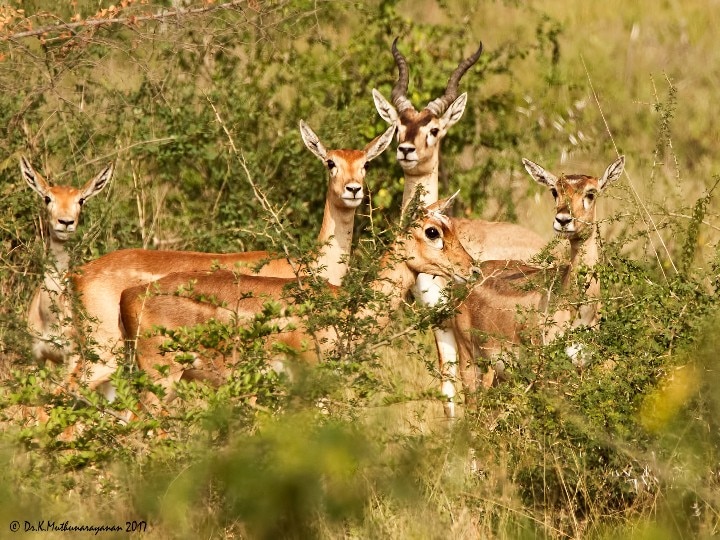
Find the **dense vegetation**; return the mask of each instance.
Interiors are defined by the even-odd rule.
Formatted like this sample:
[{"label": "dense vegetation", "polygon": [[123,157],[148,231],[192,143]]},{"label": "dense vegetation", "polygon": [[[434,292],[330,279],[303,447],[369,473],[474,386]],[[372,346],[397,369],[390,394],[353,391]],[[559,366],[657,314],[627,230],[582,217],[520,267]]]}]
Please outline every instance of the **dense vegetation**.
[{"label": "dense vegetation", "polygon": [[[174,2],[13,0],[0,6],[0,114],[5,136],[1,138],[0,386],[0,536],[6,537],[12,521],[112,525],[147,521],[146,538],[335,537],[449,538],[598,537],[684,538],[717,535],[720,500],[718,461],[717,289],[720,285],[716,203],[718,121],[713,107],[719,57],[713,36],[720,14],[699,0],[677,3],[611,1],[600,4],[562,2],[372,1]],[[387,127],[372,107],[371,88],[388,95],[396,74],[389,47],[396,35],[411,67],[409,99],[424,105],[443,89],[449,72],[483,40],[485,53],[460,84],[469,97],[467,111],[442,144],[441,192],[461,191],[454,214],[518,221],[551,240],[552,201],[520,169],[523,155],[551,170],[599,175],[619,152],[628,156],[627,175],[605,196],[601,212],[603,320],[597,331],[579,330],[567,338],[584,343],[592,362],[578,372],[563,353],[565,343],[524,347],[517,357],[507,356],[511,381],[479,394],[478,403],[450,427],[442,417],[430,325],[443,315],[411,305],[382,333],[369,321],[347,316],[336,323],[346,336],[367,336],[335,350],[320,367],[299,374],[292,382],[264,369],[273,305],[250,331],[208,324],[182,339],[235,348],[240,359],[234,378],[219,389],[185,383],[168,415],[118,422],[118,412],[137,408],[138,397],[153,385],[129,363],[114,377],[119,398],[110,406],[93,393],[63,391],[61,371],[33,365],[24,312],[46,262],[41,201],[20,179],[17,160],[22,153],[56,182],[80,184],[111,160],[118,168],[111,188],[87,205],[71,252],[77,265],[124,246],[225,252],[267,248],[300,256],[312,248],[322,215],[327,175],[299,138],[298,121],[304,118],[329,146],[359,148]],[[377,259],[399,217],[403,174],[389,151],[374,162],[368,176],[370,203],[356,221],[357,248],[346,294],[329,298],[319,286],[300,298],[317,328],[364,302]],[[36,423],[27,413],[43,409],[50,418]]]}]

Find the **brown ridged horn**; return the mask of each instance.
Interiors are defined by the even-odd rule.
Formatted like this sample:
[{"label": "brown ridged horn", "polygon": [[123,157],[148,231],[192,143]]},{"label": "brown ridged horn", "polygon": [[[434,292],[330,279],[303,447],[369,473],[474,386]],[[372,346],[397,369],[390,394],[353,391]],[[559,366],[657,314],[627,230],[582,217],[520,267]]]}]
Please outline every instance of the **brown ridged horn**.
[{"label": "brown ridged horn", "polygon": [[414,108],[410,101],[406,97],[409,79],[409,72],[406,60],[402,54],[398,50],[396,45],[399,38],[396,37],[392,44],[392,53],[398,68],[398,79],[393,88],[391,94],[391,101],[399,113],[405,110]]},{"label": "brown ridged horn", "polygon": [[430,112],[439,117],[445,112],[450,105],[458,96],[458,85],[461,78],[477,61],[482,53],[483,47],[481,42],[476,52],[459,64],[449,79],[444,94],[440,97],[430,102],[426,107]]}]

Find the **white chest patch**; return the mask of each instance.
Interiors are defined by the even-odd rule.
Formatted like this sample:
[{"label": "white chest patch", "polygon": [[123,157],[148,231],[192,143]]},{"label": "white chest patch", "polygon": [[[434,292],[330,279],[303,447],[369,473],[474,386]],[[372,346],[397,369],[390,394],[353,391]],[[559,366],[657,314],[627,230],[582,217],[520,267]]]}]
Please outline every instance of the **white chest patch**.
[{"label": "white chest patch", "polygon": [[446,283],[444,279],[427,274],[422,273],[418,275],[415,283],[411,290],[414,296],[419,303],[425,306],[437,306],[440,302],[445,301],[446,297],[442,293]]}]

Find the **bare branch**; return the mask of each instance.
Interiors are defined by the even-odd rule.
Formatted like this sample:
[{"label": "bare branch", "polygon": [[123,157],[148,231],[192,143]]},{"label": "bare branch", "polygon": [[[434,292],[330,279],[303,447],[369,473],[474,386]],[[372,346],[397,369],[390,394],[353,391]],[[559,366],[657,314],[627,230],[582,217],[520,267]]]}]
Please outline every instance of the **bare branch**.
[{"label": "bare branch", "polygon": [[[644,223],[648,234],[648,239],[658,261],[658,266],[668,280],[663,267],[659,252],[656,247],[655,242],[652,240],[651,227],[654,232],[659,242],[663,248],[673,269],[677,273],[679,273],[672,259],[672,256],[661,235],[656,224],[642,199],[633,184],[627,170],[623,171],[628,181],[628,185],[635,198],[636,204],[641,211],[640,216]],[[591,91],[608,134],[612,142],[618,156],[620,155],[616,144],[603,110],[598,96],[595,91],[589,71],[585,63],[584,57],[581,54],[581,59],[588,81]]]},{"label": "bare branch", "polygon": [[149,15],[131,16],[111,18],[95,19],[88,19],[81,21],[66,23],[65,22],[46,26],[31,30],[16,33],[6,36],[0,36],[0,40],[6,41],[42,35],[51,32],[65,31],[74,30],[78,28],[93,28],[111,24],[134,25],[139,22],[154,21],[163,21],[188,15],[195,15],[234,8],[244,4],[248,4],[247,0],[234,0],[221,4],[195,8],[181,8],[166,11],[163,9],[157,13]]},{"label": "bare branch", "polygon": [[[252,176],[247,166],[244,155],[236,146],[233,138],[214,104],[208,95],[205,96],[214,113],[217,121],[223,130],[228,140],[231,150],[240,164],[247,180],[253,192],[255,197],[260,203],[263,209],[271,216],[277,231],[282,235],[292,240],[292,238],[286,230],[283,225],[280,217],[266,197],[253,180]],[[285,242],[282,242],[283,251],[294,272],[299,275],[298,267],[292,258]]]}]

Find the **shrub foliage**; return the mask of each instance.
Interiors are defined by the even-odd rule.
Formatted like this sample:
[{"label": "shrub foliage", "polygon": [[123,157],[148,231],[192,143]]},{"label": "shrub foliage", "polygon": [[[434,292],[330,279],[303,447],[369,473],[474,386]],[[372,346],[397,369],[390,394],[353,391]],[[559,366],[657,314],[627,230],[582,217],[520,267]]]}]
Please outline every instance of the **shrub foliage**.
[{"label": "shrub foliage", "polygon": [[[719,260],[714,245],[716,178],[699,164],[697,143],[676,119],[686,100],[669,75],[654,85],[649,107],[631,113],[623,109],[631,85],[608,85],[613,105],[594,84],[592,67],[578,78],[564,49],[575,43],[561,16],[516,3],[422,2],[420,8],[398,0],[367,2],[236,1],[224,2],[75,1],[59,5],[41,0],[18,0],[0,7],[0,83],[2,250],[0,265],[0,414],[4,428],[0,443],[0,528],[15,520],[113,524],[146,521],[152,538],[229,537],[546,537],[709,536],[718,528],[716,338]],[[280,306],[270,301],[247,327],[215,322],[166,332],[166,352],[182,363],[197,349],[234,358],[232,378],[218,388],[192,382],[179,383],[177,399],[159,415],[140,406],[144,395],[164,392],[126,357],[113,378],[118,398],[111,403],[86,389],[69,390],[62,368],[33,365],[24,311],[47,263],[41,202],[20,180],[17,163],[21,154],[57,183],[79,183],[109,160],[118,167],[111,189],[85,208],[77,237],[70,244],[74,266],[120,248],[187,249],[221,252],[265,249],[299,258],[311,257],[324,203],[326,173],[300,142],[297,123],[304,118],[330,146],[356,148],[386,128],[369,98],[372,87],[389,96],[396,74],[389,47],[397,36],[411,68],[409,99],[421,106],[442,92],[451,69],[484,39],[486,52],[460,85],[470,96],[465,115],[442,144],[441,192],[462,190],[455,215],[538,222],[537,229],[550,238],[550,226],[535,219],[544,197],[519,174],[519,158],[589,164],[599,174],[618,144],[647,186],[628,175],[625,187],[615,187],[601,223],[602,261],[594,270],[602,284],[602,321],[598,329],[577,329],[548,346],[526,345],[506,355],[510,381],[482,392],[453,426],[440,419],[434,350],[427,330],[452,313],[407,304],[387,329],[356,315],[365,305],[384,303],[367,290],[399,219],[403,177],[391,150],[377,160],[368,175],[371,206],[356,219],[357,246],[344,289],[335,295],[313,280],[287,290],[295,312],[311,330],[332,325],[342,338],[317,367],[298,366],[289,376],[268,369],[274,335]],[[583,343],[590,362],[578,371],[563,352],[568,343]],[[628,51],[627,79],[639,86]],[[414,365],[424,372],[408,381]],[[493,31],[487,20],[504,21]]]}]

